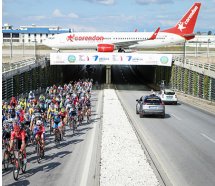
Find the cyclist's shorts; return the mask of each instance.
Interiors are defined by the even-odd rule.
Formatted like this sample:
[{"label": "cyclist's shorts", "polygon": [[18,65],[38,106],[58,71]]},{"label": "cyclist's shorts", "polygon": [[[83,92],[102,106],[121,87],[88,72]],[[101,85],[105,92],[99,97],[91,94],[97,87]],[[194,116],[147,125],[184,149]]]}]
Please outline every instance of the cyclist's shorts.
[{"label": "cyclist's shorts", "polygon": [[43,134],[43,140],[45,140],[45,133],[43,132],[39,132],[35,134],[35,138],[38,134],[39,137],[40,135],[41,139]]},{"label": "cyclist's shorts", "polygon": [[61,122],[57,123],[53,123],[55,124],[51,127],[55,129],[61,127],[62,126]]}]

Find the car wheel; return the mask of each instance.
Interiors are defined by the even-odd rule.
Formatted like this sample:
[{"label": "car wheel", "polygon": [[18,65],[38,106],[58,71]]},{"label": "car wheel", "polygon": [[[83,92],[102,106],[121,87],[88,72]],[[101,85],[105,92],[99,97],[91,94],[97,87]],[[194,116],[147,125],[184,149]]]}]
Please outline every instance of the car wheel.
[{"label": "car wheel", "polygon": [[165,118],[165,113],[161,115],[161,118]]},{"label": "car wheel", "polygon": [[145,117],[144,116],[144,115],[140,113],[139,116],[141,118]]},{"label": "car wheel", "polygon": [[177,101],[173,104],[177,105]]}]

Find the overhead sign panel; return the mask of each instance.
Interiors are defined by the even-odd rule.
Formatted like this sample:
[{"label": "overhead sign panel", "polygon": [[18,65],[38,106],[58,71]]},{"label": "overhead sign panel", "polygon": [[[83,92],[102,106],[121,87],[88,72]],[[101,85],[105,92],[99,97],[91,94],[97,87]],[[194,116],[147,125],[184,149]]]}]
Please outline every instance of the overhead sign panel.
[{"label": "overhead sign panel", "polygon": [[171,66],[172,64],[172,54],[149,54],[129,53],[51,53],[50,56],[50,64],[53,65],[150,65],[167,66]]}]

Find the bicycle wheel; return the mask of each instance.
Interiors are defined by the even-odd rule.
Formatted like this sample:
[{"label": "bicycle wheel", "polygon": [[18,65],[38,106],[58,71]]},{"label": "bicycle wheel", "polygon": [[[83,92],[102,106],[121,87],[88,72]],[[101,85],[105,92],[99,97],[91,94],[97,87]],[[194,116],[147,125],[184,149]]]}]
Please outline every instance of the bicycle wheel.
[{"label": "bicycle wheel", "polygon": [[87,115],[87,122],[89,125],[90,121],[90,117],[91,116]]},{"label": "bicycle wheel", "polygon": [[72,123],[73,127],[73,133],[75,133],[75,128],[76,122],[77,121],[73,120],[73,125]]},{"label": "bicycle wheel", "polygon": [[5,150],[3,157],[3,165],[5,170],[7,170],[9,166],[10,160],[10,154],[8,150]]},{"label": "bicycle wheel", "polygon": [[41,148],[40,150],[40,145],[38,141],[37,143],[36,149],[37,155],[37,162],[40,163],[40,158],[41,150],[40,152]]},{"label": "bicycle wheel", "polygon": [[72,128],[72,121],[70,119],[69,124],[70,131]]},{"label": "bicycle wheel", "polygon": [[52,126],[50,121],[50,136],[52,132]]},{"label": "bicycle wheel", "polygon": [[17,179],[18,181],[19,171],[20,170],[18,158],[15,158],[14,160],[13,173],[13,177],[16,181]]},{"label": "bicycle wheel", "polygon": [[55,143],[58,144],[60,143],[60,133],[58,129],[56,129],[55,134]]},{"label": "bicycle wheel", "polygon": [[27,165],[26,164],[25,162],[24,164],[24,157],[23,153],[19,152],[19,164],[23,174],[24,173],[25,173]]},{"label": "bicycle wheel", "polygon": [[42,146],[40,144],[40,158],[42,159],[44,156],[44,152],[45,152]]},{"label": "bicycle wheel", "polygon": [[82,123],[82,116],[80,114],[78,118],[79,124],[80,126]]}]

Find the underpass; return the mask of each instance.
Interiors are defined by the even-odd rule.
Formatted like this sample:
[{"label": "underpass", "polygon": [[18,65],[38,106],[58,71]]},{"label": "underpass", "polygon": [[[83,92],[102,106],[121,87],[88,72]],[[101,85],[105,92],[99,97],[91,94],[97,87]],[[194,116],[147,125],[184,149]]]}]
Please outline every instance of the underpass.
[{"label": "underpass", "polygon": [[[157,70],[155,66],[115,65],[109,67],[109,77],[107,78],[107,66],[103,65],[64,65],[56,68],[59,75],[57,79],[62,83],[74,80],[85,78],[92,79],[107,87],[107,79],[110,86],[116,88],[120,99],[127,113],[144,144],[150,153],[157,170],[163,179],[166,185],[201,185],[203,184],[210,185],[214,184],[214,180],[210,174],[214,172],[213,157],[213,152],[214,126],[212,122],[214,116],[202,113],[198,110],[194,109],[181,103],[177,106],[167,105],[167,113],[164,121],[159,118],[154,118],[148,117],[141,120],[135,113],[135,100],[142,95],[149,94],[151,88],[146,85],[157,84],[160,79],[164,79],[166,72],[170,71],[169,67],[162,67],[165,69]],[[55,149],[51,136],[48,138],[50,142],[48,148],[52,149],[48,154],[47,159],[38,167],[33,156],[30,156],[31,163],[27,175],[23,175],[17,184],[26,184],[35,183],[44,171],[48,177],[48,184],[61,183],[67,179],[58,175],[58,170],[68,177],[71,176],[69,181],[79,186],[81,182],[90,185],[97,185],[99,182],[99,158],[95,159],[95,163],[94,168],[86,167],[86,162],[83,161],[90,150],[87,148],[93,137],[86,137],[91,135],[92,127],[81,127],[77,135],[71,135],[69,130],[67,139],[62,143],[62,147],[67,146],[66,150],[62,149],[62,153],[58,157],[59,151]],[[96,130],[96,141],[94,145],[94,153],[98,156],[100,149],[98,148],[101,138],[100,133],[102,122],[100,124],[93,122],[97,127]],[[5,185],[14,185],[10,172],[6,172],[3,176],[3,180],[6,180]],[[102,102],[102,90],[95,92],[95,99],[98,103]],[[96,115],[94,120],[100,122],[101,113]],[[197,175],[204,174],[203,176],[207,182],[202,181]],[[90,178],[92,179],[87,180],[88,174],[87,170],[92,170]],[[200,124],[197,121],[193,122],[197,117],[202,118]],[[80,146],[76,145],[76,140],[81,140],[82,142]],[[198,131],[199,137],[189,131]],[[57,160],[49,163],[49,158]],[[201,143],[207,144],[205,146],[197,146]],[[72,168],[67,163],[71,161]],[[72,175],[67,173],[72,169]],[[84,155],[85,157],[79,156],[79,153]],[[33,148],[29,150],[33,154]],[[73,149],[69,152],[67,148]],[[42,182],[47,181],[45,177]],[[182,149],[186,149],[186,154]],[[195,156],[196,152],[200,156]],[[70,157],[70,161],[65,157]],[[84,176],[82,172],[87,172]],[[188,167],[187,162],[191,163]],[[98,108],[95,104],[95,110]],[[168,74],[167,79],[171,76]],[[196,137],[194,142],[193,136]],[[85,130],[89,132],[81,132]],[[78,136],[83,137],[79,139]],[[53,174],[55,178],[52,178]],[[201,126],[203,124],[206,126]]]}]

